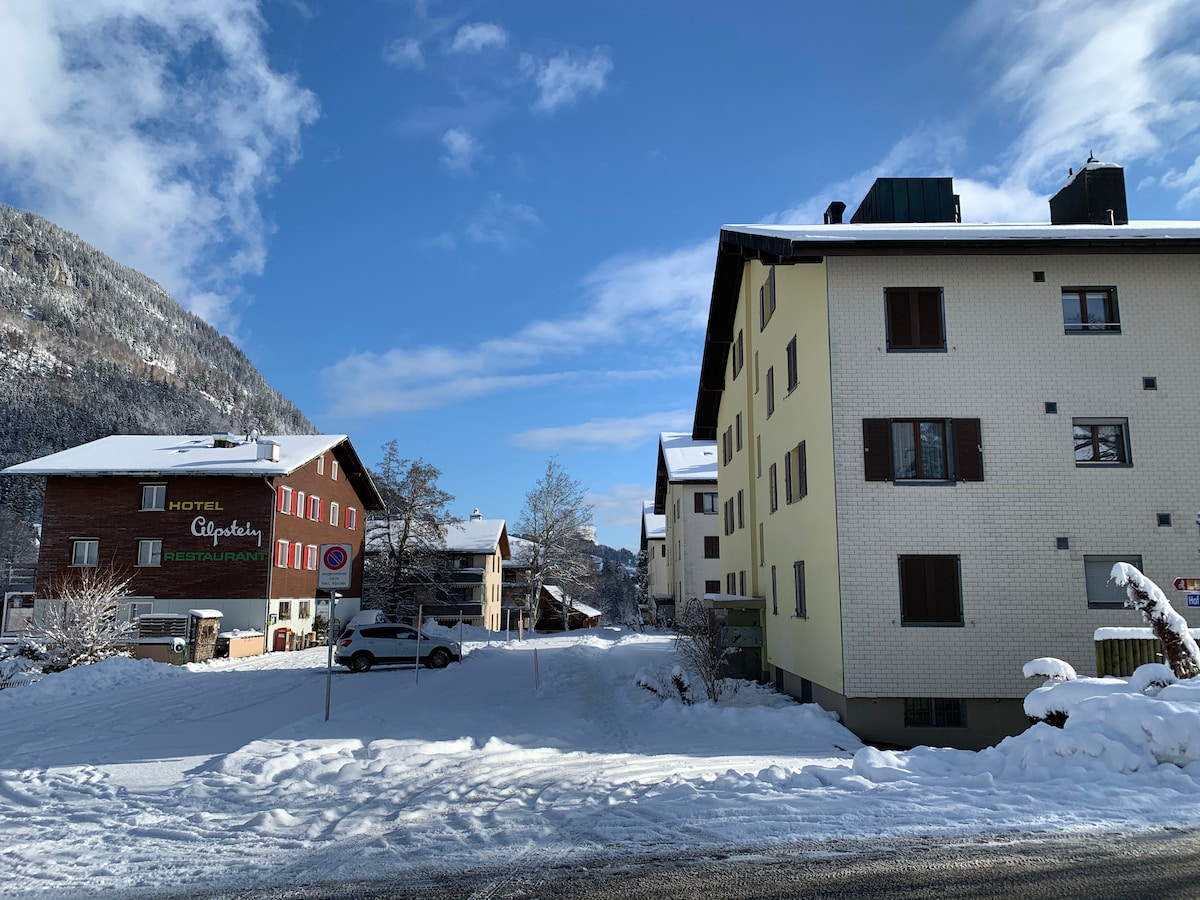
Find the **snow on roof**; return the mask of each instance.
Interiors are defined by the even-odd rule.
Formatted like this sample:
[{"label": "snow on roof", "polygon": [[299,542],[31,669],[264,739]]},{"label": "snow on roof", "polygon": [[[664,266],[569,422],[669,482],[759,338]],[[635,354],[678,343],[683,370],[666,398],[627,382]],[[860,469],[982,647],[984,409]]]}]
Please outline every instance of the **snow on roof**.
[{"label": "snow on roof", "polygon": [[559,603],[569,602],[571,609],[588,617],[598,617],[602,615],[601,611],[591,606],[576,600],[570,598],[566,593],[562,587],[555,585],[544,585],[543,589],[553,597]]},{"label": "snow on roof", "polygon": [[448,523],[446,527],[445,546],[448,551],[466,553],[493,553],[501,543],[505,530],[505,519],[469,519],[471,520]]},{"label": "snow on roof", "polygon": [[223,618],[224,614],[222,611],[214,609],[189,609],[189,615],[201,618]]},{"label": "snow on roof", "polygon": [[1089,225],[1034,223],[892,223],[775,225],[743,224],[722,226],[723,231],[787,239],[792,241],[830,243],[848,243],[880,241],[987,241],[1059,239],[1094,240],[1112,239],[1157,241],[1200,238],[1200,221],[1132,221],[1125,225]]},{"label": "snow on roof", "polygon": [[660,445],[669,481],[716,481],[717,477],[716,441],[698,441],[693,439],[690,433],[663,432],[660,436]]},{"label": "snow on roof", "polygon": [[666,539],[666,516],[654,514],[654,500],[644,500],[643,505],[643,526],[646,539]]},{"label": "snow on roof", "polygon": [[213,435],[114,435],[3,469],[3,474],[70,475],[227,475],[268,476],[290,474],[314,458],[348,440],[347,435],[300,435],[262,436],[259,441],[271,440],[279,445],[279,462],[258,458],[260,443],[244,440],[229,447],[214,447]]}]

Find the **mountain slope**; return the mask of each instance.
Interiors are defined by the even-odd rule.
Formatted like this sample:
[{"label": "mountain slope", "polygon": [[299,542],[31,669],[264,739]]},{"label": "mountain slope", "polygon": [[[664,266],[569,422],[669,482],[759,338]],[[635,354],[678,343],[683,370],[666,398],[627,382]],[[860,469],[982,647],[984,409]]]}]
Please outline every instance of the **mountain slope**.
[{"label": "mountain slope", "polygon": [[[0,468],[114,433],[207,433],[218,429],[244,433],[254,426],[264,433],[314,433],[314,427],[300,411],[266,382],[242,351],[203,320],[186,311],[150,278],[109,258],[74,235],[33,214],[0,204]],[[0,477],[0,563],[22,558],[29,526],[40,517],[40,483],[27,477]]]}]

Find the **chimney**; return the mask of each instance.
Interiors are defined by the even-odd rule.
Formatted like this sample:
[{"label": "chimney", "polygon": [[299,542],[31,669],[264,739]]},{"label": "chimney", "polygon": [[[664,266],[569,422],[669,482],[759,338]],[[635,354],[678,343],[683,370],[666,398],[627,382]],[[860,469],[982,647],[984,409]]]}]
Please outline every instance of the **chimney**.
[{"label": "chimney", "polygon": [[483,517],[479,509],[475,507],[470,517],[470,521],[481,521]]},{"label": "chimney", "polygon": [[1072,173],[1067,182],[1049,201],[1052,224],[1125,225],[1129,223],[1123,167],[1099,161],[1090,156],[1087,162],[1078,172]]},{"label": "chimney", "polygon": [[277,463],[280,459],[280,446],[278,442],[270,439],[260,438],[257,444],[257,459],[260,461],[267,461]]},{"label": "chimney", "polygon": [[824,213],[824,224],[828,225],[835,224],[843,224],[843,215],[846,208],[846,204],[840,201],[832,201]]}]

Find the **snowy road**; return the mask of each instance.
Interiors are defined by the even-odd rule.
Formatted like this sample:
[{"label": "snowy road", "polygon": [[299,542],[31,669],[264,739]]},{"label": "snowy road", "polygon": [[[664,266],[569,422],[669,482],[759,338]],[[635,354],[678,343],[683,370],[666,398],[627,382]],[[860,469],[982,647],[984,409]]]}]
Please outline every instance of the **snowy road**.
[{"label": "snowy road", "polygon": [[389,874],[422,877],[484,869],[502,874],[566,862],[733,847],[775,847],[848,835],[894,838],[1020,830],[1097,831],[1200,824],[1196,775],[1173,765],[1116,777],[1084,758],[1063,759],[1060,743],[1034,735],[985,753],[921,749],[899,756],[865,749],[826,713],[750,687],[726,706],[665,704],[634,683],[638,672],[666,673],[673,662],[670,637],[601,631],[489,646],[471,644],[464,663],[438,671],[391,668],[354,676],[335,669],[333,717],[323,722],[325,651],[313,650],[180,668],[115,660],[0,694],[0,855],[10,896],[135,896],[139,893],[346,881]]}]

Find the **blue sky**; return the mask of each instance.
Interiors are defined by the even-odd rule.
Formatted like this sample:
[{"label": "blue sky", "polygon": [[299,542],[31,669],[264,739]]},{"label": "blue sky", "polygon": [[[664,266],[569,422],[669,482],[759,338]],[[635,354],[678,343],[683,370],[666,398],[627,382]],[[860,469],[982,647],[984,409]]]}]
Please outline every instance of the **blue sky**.
[{"label": "blue sky", "polygon": [[267,378],[327,433],[348,433],[368,464],[393,437],[404,455],[438,465],[456,513],[517,519],[527,490],[553,455],[589,490],[601,542],[636,548],[641,499],[652,494],[658,431],[690,429],[717,236],[722,223],[814,223],[832,199],[854,209],[875,176],[952,175],[968,221],[1047,221],[1047,199],[1089,155],[1125,166],[1131,219],[1200,219],[1200,6],[1192,0],[1043,0],[807,3],[637,2],[332,0],[4,0],[0,16],[0,200],[41,214],[160,281],[178,300],[236,339]]}]

